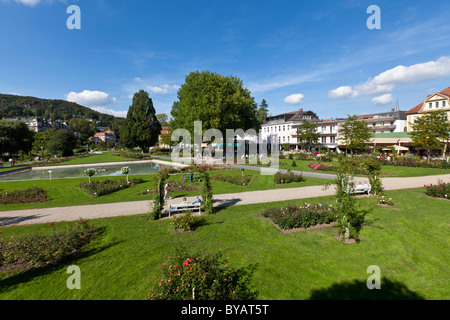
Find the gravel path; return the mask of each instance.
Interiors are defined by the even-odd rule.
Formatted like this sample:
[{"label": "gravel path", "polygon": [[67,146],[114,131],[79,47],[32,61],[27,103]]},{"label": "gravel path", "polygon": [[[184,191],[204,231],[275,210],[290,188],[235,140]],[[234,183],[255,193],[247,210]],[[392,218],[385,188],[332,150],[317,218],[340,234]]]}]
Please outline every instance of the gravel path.
[{"label": "gravel path", "polygon": [[[63,221],[72,221],[80,219],[92,219],[142,214],[148,213],[150,209],[150,201],[138,201],[76,206],[10,211],[0,212],[0,226],[24,225],[33,224],[40,224]],[[223,194],[214,195],[214,206],[243,205],[281,201],[333,195],[335,190],[332,186],[325,191],[322,186],[309,186],[305,187],[280,189]],[[385,190],[394,190],[401,189],[418,188],[430,183],[437,184],[439,180],[450,183],[450,174],[446,175],[399,178],[383,178],[382,182]],[[171,200],[167,200],[165,205],[180,203],[182,198],[176,198]],[[188,202],[194,200],[194,197],[187,197]]]}]

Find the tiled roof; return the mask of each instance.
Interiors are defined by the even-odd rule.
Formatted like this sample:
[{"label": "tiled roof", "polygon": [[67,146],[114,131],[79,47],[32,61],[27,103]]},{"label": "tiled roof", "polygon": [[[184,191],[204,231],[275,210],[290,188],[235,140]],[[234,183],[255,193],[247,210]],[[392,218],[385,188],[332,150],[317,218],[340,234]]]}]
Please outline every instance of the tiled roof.
[{"label": "tiled roof", "polygon": [[[415,107],[406,112],[406,114],[411,114],[418,113],[422,107],[423,106],[423,102],[421,103]],[[438,93],[448,96],[449,98],[450,96],[450,87],[449,87]],[[432,95],[428,95],[427,98],[428,98]]]}]

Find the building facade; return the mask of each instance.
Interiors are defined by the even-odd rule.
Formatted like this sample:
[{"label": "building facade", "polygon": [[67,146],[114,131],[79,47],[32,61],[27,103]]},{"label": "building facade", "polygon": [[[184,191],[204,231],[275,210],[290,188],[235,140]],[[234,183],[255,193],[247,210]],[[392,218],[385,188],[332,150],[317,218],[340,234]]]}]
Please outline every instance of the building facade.
[{"label": "building facade", "polygon": [[297,136],[297,129],[306,121],[312,121],[319,122],[319,120],[314,112],[310,111],[304,111],[302,108],[297,111],[267,117],[265,123],[261,125],[260,134],[260,141],[269,144],[271,143],[272,139],[277,139],[280,146],[287,144],[289,143],[290,149],[298,149]]},{"label": "building facade", "polygon": [[450,122],[450,86],[442,91],[434,93],[435,94],[428,95],[426,99],[415,107],[406,112],[407,118],[407,131],[409,132],[413,131],[412,128],[412,124],[421,116],[427,113],[439,110],[443,110],[447,112],[448,118]]}]

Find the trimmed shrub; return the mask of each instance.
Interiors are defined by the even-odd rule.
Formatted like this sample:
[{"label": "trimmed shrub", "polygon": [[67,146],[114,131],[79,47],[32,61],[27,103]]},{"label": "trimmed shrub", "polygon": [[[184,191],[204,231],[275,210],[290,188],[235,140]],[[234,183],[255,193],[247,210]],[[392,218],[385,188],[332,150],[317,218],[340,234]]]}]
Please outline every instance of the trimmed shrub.
[{"label": "trimmed shrub", "polygon": [[131,179],[128,183],[125,179],[117,180],[113,180],[109,179],[104,181],[94,181],[89,183],[83,182],[79,184],[79,187],[89,194],[94,197],[98,197],[112,193],[138,184],[144,181],[141,179]]},{"label": "trimmed shrub", "polygon": [[331,206],[319,204],[313,205],[306,203],[302,206],[288,205],[283,208],[267,208],[262,214],[262,216],[270,219],[283,230],[288,230],[296,228],[306,228],[321,224],[328,224],[336,220],[336,209]]},{"label": "trimmed shrub", "polygon": [[187,210],[181,215],[174,217],[172,221],[172,224],[175,230],[187,232],[188,231],[194,231],[196,228],[204,223],[204,217],[200,216],[194,216],[191,211]]},{"label": "trimmed shrub", "polygon": [[223,259],[221,254],[211,254],[193,255],[183,255],[176,258],[169,257],[169,261],[163,264],[163,277],[155,281],[149,299],[154,300],[252,300],[257,298],[258,292],[252,288],[251,281],[254,271],[257,266],[253,264],[240,268],[236,268],[232,266],[231,261],[227,261]]},{"label": "trimmed shrub", "polygon": [[296,174],[287,170],[289,171],[285,173],[281,172],[277,172],[274,176],[274,180],[275,184],[284,184],[288,183],[301,182],[305,181],[304,176],[303,178],[302,174]]}]

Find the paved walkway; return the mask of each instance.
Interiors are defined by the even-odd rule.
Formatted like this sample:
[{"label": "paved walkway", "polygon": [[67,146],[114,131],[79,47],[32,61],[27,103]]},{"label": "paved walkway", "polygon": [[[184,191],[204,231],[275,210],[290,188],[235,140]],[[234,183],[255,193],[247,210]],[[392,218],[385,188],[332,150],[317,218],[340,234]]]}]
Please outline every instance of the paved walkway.
[{"label": "paved walkway", "polygon": [[[35,224],[39,224],[63,221],[72,221],[80,219],[92,219],[121,216],[144,214],[150,212],[150,201],[146,200],[144,201],[139,201],[64,207],[10,211],[0,212],[0,226],[5,226]],[[327,191],[321,186],[309,186],[307,187],[291,188],[223,194],[214,195],[214,205],[219,206],[242,205],[300,199],[333,195],[335,191],[332,185]],[[418,188],[430,183],[437,184],[439,180],[450,183],[450,174],[446,175],[418,177],[398,178],[383,178],[382,181],[385,190],[392,190],[414,188]],[[166,201],[166,207],[170,204],[181,203],[181,197]],[[187,201],[192,201],[195,197],[187,197]]]}]

